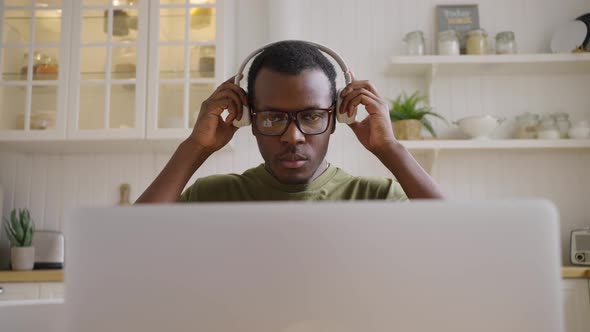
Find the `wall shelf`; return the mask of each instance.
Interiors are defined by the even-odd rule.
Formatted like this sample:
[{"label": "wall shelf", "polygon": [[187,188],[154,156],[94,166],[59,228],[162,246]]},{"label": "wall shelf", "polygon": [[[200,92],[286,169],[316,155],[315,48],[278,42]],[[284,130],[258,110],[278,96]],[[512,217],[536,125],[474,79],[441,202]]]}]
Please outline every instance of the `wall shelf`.
[{"label": "wall shelf", "polygon": [[526,54],[504,55],[476,55],[442,56],[435,55],[427,56],[392,56],[391,61],[391,73],[396,75],[411,76],[446,75],[509,75],[552,74],[590,74],[590,53],[579,53],[577,54]]},{"label": "wall shelf", "polygon": [[412,141],[401,141],[404,146],[410,150],[512,150],[516,149],[521,150],[560,149],[590,149],[590,139],[561,139],[557,140],[521,139],[487,139],[485,140],[434,140]]}]

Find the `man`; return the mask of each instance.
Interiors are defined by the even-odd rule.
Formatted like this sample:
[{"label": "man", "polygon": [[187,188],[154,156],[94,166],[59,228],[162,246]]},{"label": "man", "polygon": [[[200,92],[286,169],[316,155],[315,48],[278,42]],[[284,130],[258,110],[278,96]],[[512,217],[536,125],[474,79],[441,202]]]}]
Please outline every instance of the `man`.
[{"label": "man", "polygon": [[[353,80],[341,93],[342,106],[336,111],[336,73],[334,67],[318,49],[305,43],[294,41],[285,41],[268,47],[253,60],[248,75],[248,93],[233,83],[233,77],[220,85],[202,105],[196,124],[189,138],[182,142],[160,174],[139,198],[136,203],[190,201],[340,200],[377,199],[401,200],[423,198],[444,198],[439,188],[405,148],[395,139],[388,112],[388,106],[370,82]],[[325,158],[330,137],[336,126],[336,112],[351,112],[363,104],[369,115],[363,120],[349,125],[363,146],[376,156],[392,173],[399,182],[387,178],[367,177],[354,177],[327,162]],[[252,119],[252,132],[256,138],[264,163],[241,174],[215,175],[199,179],[181,195],[182,190],[195,172],[209,156],[227,144],[238,129],[231,124],[234,119],[241,120],[243,105],[249,108]],[[224,121],[221,115],[226,108],[230,114]]]}]

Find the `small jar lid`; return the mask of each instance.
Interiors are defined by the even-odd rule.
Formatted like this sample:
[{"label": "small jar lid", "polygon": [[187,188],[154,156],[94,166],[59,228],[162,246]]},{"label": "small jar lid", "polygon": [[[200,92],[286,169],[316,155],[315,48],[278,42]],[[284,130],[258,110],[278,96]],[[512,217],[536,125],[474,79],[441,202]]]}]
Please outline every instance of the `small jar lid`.
[{"label": "small jar lid", "polygon": [[440,31],[438,34],[439,37],[451,37],[458,36],[458,33],[454,30],[450,29],[448,30]]},{"label": "small jar lid", "polygon": [[496,35],[496,39],[508,39],[513,40],[515,37],[514,32],[510,31],[501,31],[503,32],[498,32]]},{"label": "small jar lid", "polygon": [[405,39],[407,39],[417,37],[423,37],[423,32],[419,30],[415,30],[417,31],[412,31],[406,34]]},{"label": "small jar lid", "polygon": [[483,29],[476,29],[468,31],[467,35],[469,36],[480,35],[487,36],[487,32]]}]

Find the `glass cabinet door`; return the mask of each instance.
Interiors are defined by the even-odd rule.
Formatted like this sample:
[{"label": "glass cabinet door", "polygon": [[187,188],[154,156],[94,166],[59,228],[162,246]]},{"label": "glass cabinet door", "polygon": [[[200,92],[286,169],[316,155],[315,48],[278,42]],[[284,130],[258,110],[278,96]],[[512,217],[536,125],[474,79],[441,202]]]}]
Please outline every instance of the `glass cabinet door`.
[{"label": "glass cabinet door", "polygon": [[81,0],[75,2],[74,9],[75,16],[73,34],[73,71],[71,77],[74,92],[71,97],[71,110],[68,127],[70,136],[80,138],[145,138],[145,98],[147,51],[147,17],[149,0]]},{"label": "glass cabinet door", "polygon": [[61,18],[69,16],[69,2],[62,0],[5,0],[0,3],[0,33],[1,38],[0,65],[2,72],[0,79],[0,137],[4,139],[65,138],[65,87],[67,83],[68,55],[69,45],[67,35],[69,21]]},{"label": "glass cabinet door", "polygon": [[150,59],[149,68],[150,82],[148,88],[148,117],[147,128],[148,138],[184,138],[194,125],[201,103],[213,92],[221,78],[219,68],[222,68],[218,54],[218,7],[215,0],[160,0],[151,2],[150,13]]}]

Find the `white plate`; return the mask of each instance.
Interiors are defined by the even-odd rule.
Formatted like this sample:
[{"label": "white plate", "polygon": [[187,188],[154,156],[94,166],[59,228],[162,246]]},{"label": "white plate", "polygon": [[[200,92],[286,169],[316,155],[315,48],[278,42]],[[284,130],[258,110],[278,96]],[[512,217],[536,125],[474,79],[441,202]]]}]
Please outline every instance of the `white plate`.
[{"label": "white plate", "polygon": [[571,53],[573,50],[582,45],[585,39],[588,32],[588,28],[584,22],[575,20],[577,21],[572,21],[558,28],[554,33],[551,40],[550,46],[553,53]]}]

